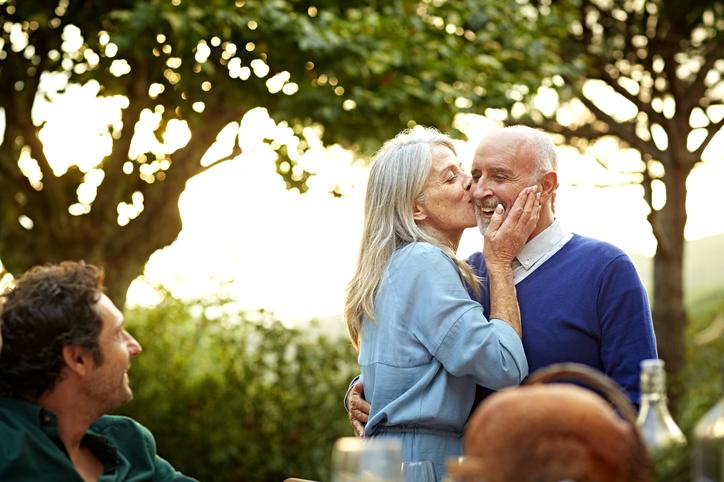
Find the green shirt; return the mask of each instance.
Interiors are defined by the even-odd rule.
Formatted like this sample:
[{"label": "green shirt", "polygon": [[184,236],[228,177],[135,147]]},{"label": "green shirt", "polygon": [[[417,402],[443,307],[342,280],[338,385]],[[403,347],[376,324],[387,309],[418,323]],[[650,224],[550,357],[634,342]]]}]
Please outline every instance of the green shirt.
[{"label": "green shirt", "polygon": [[[50,481],[83,482],[69,458],[58,436],[56,416],[52,413],[35,404],[16,399],[0,398],[0,481],[7,482]],[[104,471],[98,482],[163,482],[170,481],[191,482],[195,481],[178,472],[166,461],[157,455],[155,442],[150,431],[130,418],[115,416],[103,416],[94,422],[89,428],[81,443],[89,448],[103,464]]]}]

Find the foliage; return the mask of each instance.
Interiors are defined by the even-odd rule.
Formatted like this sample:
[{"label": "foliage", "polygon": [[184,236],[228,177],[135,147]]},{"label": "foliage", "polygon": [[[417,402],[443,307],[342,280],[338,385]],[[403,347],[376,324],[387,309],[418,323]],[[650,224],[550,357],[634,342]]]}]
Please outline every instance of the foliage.
[{"label": "foliage", "polygon": [[[338,143],[368,152],[403,128],[419,123],[450,131],[455,112],[510,106],[512,86],[517,100],[534,90],[551,59],[551,43],[566,32],[564,26],[553,18],[537,25],[531,20],[536,8],[520,0],[463,1],[397,0],[393,2],[365,0],[307,2],[298,0],[110,0],[102,2],[59,1],[54,9],[41,0],[0,0],[0,109],[5,115],[5,131],[0,153],[0,259],[13,274],[42,262],[81,258],[104,266],[109,273],[109,295],[121,305],[128,285],[141,271],[151,253],[175,240],[181,226],[177,203],[187,179],[239,153],[239,146],[232,140],[219,160],[201,158],[224,128],[238,129],[239,119],[253,107],[264,106],[275,120],[287,122],[299,138],[299,145],[283,145],[270,138],[279,155],[276,168],[289,187],[304,191],[310,174],[298,160],[308,144],[303,128],[314,126],[325,144]],[[109,140],[109,150],[95,168],[54,169],[43,136],[42,104],[54,101],[76,83],[94,86],[102,97],[119,96],[124,107],[93,134]],[[165,145],[162,138],[174,121],[189,126],[191,138],[183,147]],[[157,145],[142,146],[144,119],[149,119]]]},{"label": "foliage", "polygon": [[[242,313],[228,303],[207,301],[181,302],[167,295],[159,305],[151,308],[133,308],[126,311],[128,328],[143,343],[144,351],[133,363],[130,377],[136,398],[122,410],[150,428],[156,437],[160,453],[180,470],[201,480],[226,481],[279,481],[290,475],[327,481],[331,447],[336,437],[352,435],[340,401],[348,382],[358,369],[347,340],[334,340],[312,333],[320,328],[313,325],[305,330],[286,328],[267,313]],[[682,380],[687,389],[678,422],[690,441],[694,424],[722,395],[720,362],[724,356],[724,339],[720,338],[703,345],[695,343],[696,336],[718,316],[724,316],[724,297],[692,311],[694,316],[688,334],[688,364]],[[674,451],[658,463],[656,480],[662,482],[688,482],[690,478],[690,447]]]},{"label": "foliage", "polygon": [[[335,438],[352,435],[340,401],[348,382],[358,369],[348,340],[333,340],[317,333],[321,328],[314,324],[304,329],[288,329],[266,312],[243,313],[224,301],[179,301],[166,294],[158,305],[150,308],[137,307],[126,310],[127,326],[143,345],[144,351],[133,363],[130,376],[135,398],[122,410],[151,429],[156,438],[160,453],[180,470],[201,480],[226,481],[279,481],[290,475],[327,481],[331,448]],[[678,423],[689,439],[696,421],[724,395],[720,362],[724,356],[724,339],[720,337],[702,345],[694,340],[717,317],[724,316],[724,297],[714,302],[692,304],[693,322],[688,331],[688,364],[683,376],[687,389]],[[658,464],[656,482],[688,482],[690,478],[690,447],[672,453]]]},{"label": "foliage", "polygon": [[[687,317],[684,307],[682,270],[686,216],[686,180],[692,168],[706,156],[717,157],[708,147],[724,125],[724,4],[715,0],[678,1],[664,0],[570,0],[558,2],[542,1],[554,16],[576,12],[576,18],[569,25],[568,38],[558,43],[556,51],[563,69],[543,82],[555,89],[561,105],[557,108],[518,105],[509,121],[544,128],[582,149],[600,142],[616,141],[630,152],[615,159],[596,158],[604,167],[619,171],[623,182],[641,185],[644,199],[649,207],[648,219],[657,242],[654,266],[653,312],[660,354],[667,361],[667,371],[673,374],[681,369],[685,360],[684,333]],[[671,386],[674,403],[680,397],[681,387]]]},{"label": "foliage", "polygon": [[181,302],[167,296],[154,308],[133,308],[126,311],[128,328],[142,343],[144,351],[133,363],[130,375],[135,399],[122,410],[151,429],[156,438],[159,452],[182,472],[205,481],[279,481],[291,476],[326,480],[332,444],[337,437],[352,435],[341,400],[348,383],[357,372],[353,351],[347,340],[333,340],[315,333],[320,327],[287,328],[266,312],[244,313],[223,302]]},{"label": "foliage", "polygon": [[689,443],[686,448],[673,450],[657,460],[656,482],[689,482],[691,478],[691,467],[692,433],[697,421],[724,396],[724,341],[724,337],[713,338],[705,343],[698,341],[698,335],[712,324],[717,317],[724,317],[724,297],[719,290],[719,298],[714,302],[710,301],[706,303],[696,300],[691,303],[692,322],[687,331],[687,366],[680,375],[682,384],[685,388],[685,394],[682,400],[680,415],[677,420]]}]

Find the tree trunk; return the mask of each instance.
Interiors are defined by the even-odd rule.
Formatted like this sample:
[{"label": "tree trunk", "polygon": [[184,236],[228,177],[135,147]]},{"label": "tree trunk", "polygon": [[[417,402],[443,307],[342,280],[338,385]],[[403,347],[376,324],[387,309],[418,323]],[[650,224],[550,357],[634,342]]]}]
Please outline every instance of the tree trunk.
[{"label": "tree trunk", "polygon": [[682,394],[680,375],[685,363],[685,330],[688,320],[683,298],[684,229],[686,222],[686,181],[689,170],[682,168],[673,168],[666,172],[666,203],[660,211],[654,212],[655,232],[658,244],[653,263],[653,320],[656,333],[659,356],[665,361],[668,375],[668,387],[671,411],[676,414],[677,404]]},{"label": "tree trunk", "polygon": [[[47,222],[37,223],[30,231],[17,227],[7,232],[0,231],[0,249],[3,253],[2,261],[6,269],[17,277],[33,266],[70,260],[83,261],[104,268],[106,293],[119,308],[123,309],[129,284],[142,274],[146,263],[153,252],[170,244],[176,239],[182,227],[178,203],[183,186],[163,196],[163,201],[143,212],[126,226],[120,227],[114,218],[109,216],[93,219],[89,216],[72,216],[66,213],[58,221],[67,228],[60,230]],[[9,249],[8,246],[22,246],[24,249]]]}]

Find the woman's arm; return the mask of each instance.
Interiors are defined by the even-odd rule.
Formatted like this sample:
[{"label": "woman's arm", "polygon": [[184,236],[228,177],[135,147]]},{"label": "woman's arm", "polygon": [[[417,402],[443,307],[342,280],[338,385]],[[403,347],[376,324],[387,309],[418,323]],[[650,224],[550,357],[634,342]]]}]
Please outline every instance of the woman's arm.
[{"label": "woman's arm", "polygon": [[399,328],[388,333],[389,340],[396,340],[409,334],[415,338],[412,344],[421,343],[429,353],[438,360],[449,373],[455,376],[471,376],[477,383],[492,389],[518,384],[528,373],[528,367],[520,335],[506,322],[496,319],[486,320],[480,304],[472,300],[453,261],[439,249],[420,242],[386,280],[395,286],[387,292],[396,295],[388,301],[398,312]]},{"label": "woman's arm", "polygon": [[525,244],[537,224],[541,208],[540,201],[540,194],[536,192],[536,186],[531,186],[521,191],[509,213],[506,217],[502,206],[498,204],[485,235],[485,244],[484,255],[489,277],[491,309],[490,318],[504,320],[522,337],[522,330],[519,310],[511,265],[514,258]]}]

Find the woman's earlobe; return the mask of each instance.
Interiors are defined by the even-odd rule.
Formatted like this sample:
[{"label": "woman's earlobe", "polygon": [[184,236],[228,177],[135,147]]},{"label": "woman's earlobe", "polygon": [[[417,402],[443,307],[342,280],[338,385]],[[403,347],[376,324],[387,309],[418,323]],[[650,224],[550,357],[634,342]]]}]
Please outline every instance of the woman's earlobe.
[{"label": "woman's earlobe", "polygon": [[412,217],[413,215],[413,220],[417,222],[424,221],[427,217],[427,215],[424,209],[424,208],[419,202],[415,201],[413,205],[413,210]]}]

